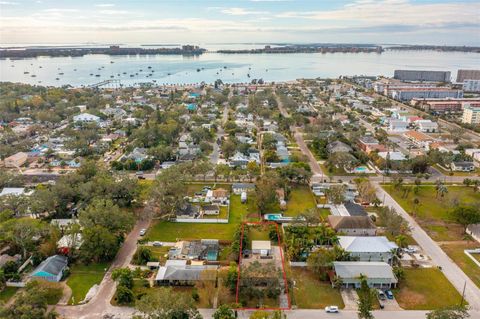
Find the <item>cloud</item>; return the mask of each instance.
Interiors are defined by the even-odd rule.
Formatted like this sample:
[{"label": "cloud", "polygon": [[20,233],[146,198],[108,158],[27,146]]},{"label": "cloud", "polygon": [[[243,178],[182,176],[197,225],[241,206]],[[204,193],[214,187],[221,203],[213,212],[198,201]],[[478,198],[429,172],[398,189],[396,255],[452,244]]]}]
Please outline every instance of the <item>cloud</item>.
[{"label": "cloud", "polygon": [[130,11],[122,10],[100,10],[99,12],[100,14],[109,15],[127,15],[131,13]]},{"label": "cloud", "polygon": [[289,2],[293,0],[291,0],[248,0],[251,2]]},{"label": "cloud", "polygon": [[258,11],[248,10],[244,8],[241,8],[235,7],[233,8],[226,8],[221,10],[222,13],[230,15],[238,16],[253,15],[257,15],[268,14],[268,12],[264,11]]},{"label": "cloud", "polygon": [[98,7],[104,8],[109,7],[113,7],[116,5],[114,4],[108,3],[105,3],[101,4],[96,4],[93,6]]},{"label": "cloud", "polygon": [[357,0],[338,9],[331,10],[311,11],[297,11],[283,12],[276,15],[277,18],[301,19],[306,19],[315,20],[319,23],[332,24],[351,26],[365,26],[388,25],[396,24],[401,25],[418,25],[454,23],[461,21],[465,21],[478,22],[478,13],[480,9],[480,3],[460,3],[456,2],[448,3],[415,3],[405,0]]},{"label": "cloud", "polygon": [[20,4],[18,2],[6,1],[0,1],[0,5],[16,5]]}]

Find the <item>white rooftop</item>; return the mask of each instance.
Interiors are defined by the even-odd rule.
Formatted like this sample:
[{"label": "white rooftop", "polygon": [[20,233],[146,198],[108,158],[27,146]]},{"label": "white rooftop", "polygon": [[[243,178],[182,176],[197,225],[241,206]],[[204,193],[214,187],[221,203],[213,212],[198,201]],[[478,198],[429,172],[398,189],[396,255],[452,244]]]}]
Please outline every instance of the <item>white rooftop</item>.
[{"label": "white rooftop", "polygon": [[335,273],[341,278],[358,278],[362,275],[370,279],[380,278],[383,279],[391,279],[392,282],[398,282],[392,270],[391,266],[384,262],[371,262],[349,261],[344,262],[334,262]]},{"label": "white rooftop", "polygon": [[24,195],[28,195],[32,192],[26,194],[25,189],[26,188],[11,188],[5,187],[5,189],[4,187],[0,193],[0,196],[5,196],[10,195],[17,196]]},{"label": "white rooftop", "polygon": [[252,240],[252,250],[270,250],[271,248],[271,242],[267,240]]},{"label": "white rooftop", "polygon": [[397,249],[398,247],[396,244],[390,241],[384,236],[361,237],[349,236],[339,236],[339,245],[348,252],[359,252],[357,253],[366,252],[378,252],[380,253],[385,252],[389,252],[393,249]]}]

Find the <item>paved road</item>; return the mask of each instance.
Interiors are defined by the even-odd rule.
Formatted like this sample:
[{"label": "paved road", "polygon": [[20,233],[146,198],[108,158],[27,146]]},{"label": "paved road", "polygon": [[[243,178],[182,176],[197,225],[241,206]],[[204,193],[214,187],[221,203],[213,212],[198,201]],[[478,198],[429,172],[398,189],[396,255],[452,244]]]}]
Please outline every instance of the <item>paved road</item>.
[{"label": "paved road", "polygon": [[380,186],[378,183],[372,183],[375,185],[377,192],[377,197],[381,200],[383,200],[386,206],[392,207],[409,223],[412,228],[412,236],[422,248],[426,254],[430,256],[434,264],[441,267],[443,272],[447,278],[454,286],[461,295],[465,284],[465,296],[470,305],[473,310],[480,311],[480,290],[473,282],[448,256],[435,241],[431,239],[428,235],[408,213],[385,191]]},{"label": "paved road", "polygon": [[150,220],[139,220],[132,231],[127,237],[116,257],[106,274],[100,285],[100,287],[96,295],[87,304],[76,306],[59,306],[55,308],[58,313],[66,318],[79,319],[102,318],[104,314],[115,314],[119,318],[131,318],[131,317],[135,310],[133,308],[125,307],[115,307],[110,304],[110,301],[114,295],[116,287],[116,283],[112,280],[111,276],[113,269],[118,268],[125,267],[129,265],[133,255],[135,253],[140,229],[148,227]]},{"label": "paved road", "polygon": [[210,156],[210,160],[211,164],[215,165],[218,163],[220,146],[218,145],[217,141],[223,137],[225,133],[224,132],[223,125],[227,122],[228,118],[229,109],[230,109],[228,104],[229,103],[225,104],[222,117],[221,124],[217,129],[216,139],[215,140],[213,144],[213,150]]},{"label": "paved road", "polygon": [[324,175],[322,170],[320,166],[312,153],[309,149],[305,142],[303,138],[303,134],[297,126],[294,130],[294,136],[297,144],[300,149],[304,155],[306,155],[309,161],[309,164],[314,175]]}]

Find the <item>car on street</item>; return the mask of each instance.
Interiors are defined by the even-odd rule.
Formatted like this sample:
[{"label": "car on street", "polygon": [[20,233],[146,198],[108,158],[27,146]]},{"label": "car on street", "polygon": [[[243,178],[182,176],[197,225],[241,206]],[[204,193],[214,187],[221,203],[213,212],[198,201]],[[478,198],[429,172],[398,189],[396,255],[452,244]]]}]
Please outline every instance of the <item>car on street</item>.
[{"label": "car on street", "polygon": [[329,306],[325,307],[325,312],[328,313],[338,313],[339,311],[339,310],[338,306],[330,305],[332,306]]},{"label": "car on street", "polygon": [[141,229],[139,233],[141,235],[139,236],[144,236],[145,235],[147,230],[145,229]]},{"label": "car on street", "polygon": [[156,241],[151,244],[155,247],[161,247],[162,245],[162,243],[158,241]]}]

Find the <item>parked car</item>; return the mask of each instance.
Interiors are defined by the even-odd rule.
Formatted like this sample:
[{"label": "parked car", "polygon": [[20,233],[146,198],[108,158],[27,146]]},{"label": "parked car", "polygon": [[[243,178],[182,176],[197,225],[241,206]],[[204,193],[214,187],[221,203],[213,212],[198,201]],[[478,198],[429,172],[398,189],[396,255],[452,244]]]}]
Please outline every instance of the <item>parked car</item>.
[{"label": "parked car", "polygon": [[394,296],[391,290],[387,290],[385,293],[388,299],[394,299]]},{"label": "parked car", "polygon": [[410,247],[402,248],[403,252],[407,253],[412,254],[417,252],[417,249],[415,247],[409,246]]},{"label": "parked car", "polygon": [[387,298],[385,294],[382,290],[377,290],[377,293],[379,300],[386,300]]},{"label": "parked car", "polygon": [[330,305],[332,306],[329,306],[325,307],[325,309],[326,313],[338,313],[339,311],[339,310],[338,306]]},{"label": "parked car", "polygon": [[141,229],[139,234],[141,235],[139,236],[144,236],[145,235],[147,230],[145,229]]},{"label": "parked car", "polygon": [[155,243],[154,241],[152,245],[156,247],[161,247],[162,245],[162,243],[158,241],[155,241]]}]

